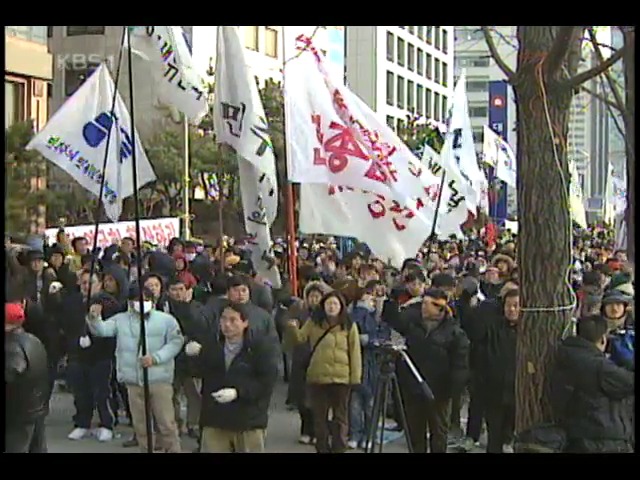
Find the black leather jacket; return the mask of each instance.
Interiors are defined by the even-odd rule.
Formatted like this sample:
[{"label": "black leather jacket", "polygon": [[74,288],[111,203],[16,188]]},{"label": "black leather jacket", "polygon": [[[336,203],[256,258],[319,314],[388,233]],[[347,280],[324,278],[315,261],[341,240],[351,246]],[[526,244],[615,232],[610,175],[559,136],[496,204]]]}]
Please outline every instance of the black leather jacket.
[{"label": "black leather jacket", "polygon": [[5,417],[8,425],[16,425],[34,422],[47,413],[49,393],[49,374],[46,351],[41,341],[36,337],[26,332],[22,329],[18,329],[11,332],[5,332],[5,375],[6,397]]}]

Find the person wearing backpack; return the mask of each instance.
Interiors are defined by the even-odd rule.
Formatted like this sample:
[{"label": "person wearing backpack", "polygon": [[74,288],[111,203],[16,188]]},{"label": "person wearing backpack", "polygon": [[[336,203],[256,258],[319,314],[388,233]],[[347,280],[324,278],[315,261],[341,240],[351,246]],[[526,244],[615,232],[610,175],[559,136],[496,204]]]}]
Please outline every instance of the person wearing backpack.
[{"label": "person wearing backpack", "polygon": [[607,320],[598,314],[580,318],[577,324],[577,336],[565,339],[558,352],[551,383],[552,404],[559,426],[564,429],[567,441],[565,448],[566,453],[633,453],[633,410],[635,381],[632,362],[625,367],[617,365],[604,354],[608,341],[608,329]]}]

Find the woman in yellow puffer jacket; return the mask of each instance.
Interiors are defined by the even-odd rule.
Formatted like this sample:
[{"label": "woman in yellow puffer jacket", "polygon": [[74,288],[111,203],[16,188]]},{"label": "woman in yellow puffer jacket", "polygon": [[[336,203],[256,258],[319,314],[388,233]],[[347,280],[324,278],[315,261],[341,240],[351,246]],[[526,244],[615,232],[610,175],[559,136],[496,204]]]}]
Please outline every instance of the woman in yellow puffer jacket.
[{"label": "woman in yellow puffer jacket", "polygon": [[[318,453],[344,453],[347,449],[349,426],[348,418],[350,391],[351,386],[361,383],[362,365],[360,341],[357,326],[350,320],[345,299],[338,292],[330,292],[323,297],[319,308],[309,321],[300,329],[296,320],[290,320],[288,324],[287,335],[292,343],[303,343],[308,341],[312,348],[316,346],[310,359],[306,377],[310,407],[313,413],[316,439],[316,449]],[[336,428],[331,439],[328,417],[329,409],[333,412],[332,422]]]}]

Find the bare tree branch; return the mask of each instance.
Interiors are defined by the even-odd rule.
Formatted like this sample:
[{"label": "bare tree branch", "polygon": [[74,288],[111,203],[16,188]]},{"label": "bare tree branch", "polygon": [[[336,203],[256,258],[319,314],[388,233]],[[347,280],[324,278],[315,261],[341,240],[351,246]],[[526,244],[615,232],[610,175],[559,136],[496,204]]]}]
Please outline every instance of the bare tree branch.
[{"label": "bare tree branch", "polygon": [[602,102],[608,106],[622,113],[622,111],[617,104],[609,99],[605,96],[591,90],[585,86],[581,86],[578,90],[583,91],[588,94]]},{"label": "bare tree branch", "polygon": [[513,83],[516,74],[506,63],[502,58],[499,53],[497,49],[493,38],[487,26],[481,26],[482,31],[488,48],[493,59],[505,75],[507,78],[508,83]]},{"label": "bare tree branch", "polygon": [[[622,98],[621,92],[620,92],[615,84],[612,79],[609,71],[605,71],[604,76],[608,84],[618,108],[624,115],[625,113],[625,104]],[[599,63],[603,63],[605,59],[601,49],[597,42],[596,34],[592,26],[588,30],[591,41],[594,47],[594,50]]]},{"label": "bare tree branch", "polygon": [[[625,112],[621,112],[613,102],[608,101],[604,102],[607,107],[611,117],[613,121],[617,131],[620,133],[626,144],[627,138],[625,129],[621,126],[614,109],[619,110],[617,111],[623,115],[625,114]],[[602,78],[603,88],[604,86],[604,81]]]},{"label": "bare tree branch", "polygon": [[610,68],[621,59],[625,51],[625,47],[619,49],[610,57],[604,62],[600,63],[594,67],[578,74],[571,78],[566,82],[571,88],[575,88],[601,74]]},{"label": "bare tree branch", "polygon": [[563,64],[573,44],[573,42],[577,40],[577,35],[581,34],[580,27],[574,26],[560,26],[553,44],[545,60],[545,69],[549,78],[555,77]]}]

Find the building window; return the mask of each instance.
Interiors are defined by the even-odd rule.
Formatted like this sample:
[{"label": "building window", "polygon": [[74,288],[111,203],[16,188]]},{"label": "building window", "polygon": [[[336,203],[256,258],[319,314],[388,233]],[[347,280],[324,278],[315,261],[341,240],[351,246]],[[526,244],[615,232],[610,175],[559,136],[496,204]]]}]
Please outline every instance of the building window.
[{"label": "building window", "polygon": [[484,36],[480,28],[465,28],[461,27],[455,29],[455,39],[460,41],[483,40]]},{"label": "building window", "polygon": [[415,26],[408,26],[408,32],[412,35],[416,34],[415,33]]},{"label": "building window", "polygon": [[410,112],[415,113],[415,85],[413,81],[408,81],[407,84],[407,108]]},{"label": "building window", "polygon": [[420,40],[424,41],[425,39],[425,26],[417,26],[417,35]]},{"label": "building window", "polygon": [[472,129],[474,139],[474,143],[478,143],[482,144],[484,139],[484,128],[482,127],[477,127]]},{"label": "building window", "polygon": [[68,68],[64,70],[64,80],[65,92],[66,98],[74,94],[76,90],[80,87],[99,65],[96,64],[87,68],[78,69],[74,69]]},{"label": "building window", "polygon": [[5,26],[5,34],[11,36],[21,38],[33,42],[45,45],[47,44],[47,26]]},{"label": "building window", "polygon": [[403,77],[399,76],[397,78],[397,99],[396,106],[401,109],[405,109],[405,81]]},{"label": "building window", "polygon": [[470,92],[487,92],[488,90],[488,82],[486,81],[467,81],[467,91]]},{"label": "building window", "polygon": [[244,35],[245,47],[253,51],[259,51],[259,31],[258,26],[244,26]]},{"label": "building window", "polygon": [[20,122],[25,120],[25,84],[20,82],[14,82],[5,80],[5,128],[9,127],[15,123]]},{"label": "building window", "polygon": [[396,125],[395,122],[395,118],[392,116],[387,115],[386,118],[386,122],[389,127],[394,130],[395,130]]},{"label": "building window", "polygon": [[444,87],[448,87],[448,64],[444,62],[442,62],[442,70],[443,68],[442,75],[442,84]]},{"label": "building window", "polygon": [[447,121],[449,117],[448,106],[448,99],[447,97],[443,95],[442,98],[442,111],[443,121]]},{"label": "building window", "polygon": [[53,36],[53,26],[47,26],[47,38],[52,38]]},{"label": "building window", "polygon": [[106,26],[66,26],[66,35],[69,36],[94,35],[104,35]]},{"label": "building window", "polygon": [[415,48],[413,45],[409,45],[408,48],[408,69],[411,71],[415,71]]},{"label": "building window", "polygon": [[456,58],[456,64],[460,67],[490,67],[490,60],[488,56],[483,56],[481,57],[460,57]]},{"label": "building window", "polygon": [[387,55],[387,60],[391,62],[394,62],[395,58],[394,56],[395,38],[393,34],[389,32],[387,32],[387,43],[386,47]]},{"label": "building window", "polygon": [[424,54],[422,50],[421,49],[417,49],[417,72],[420,76],[424,76]]},{"label": "building window", "polygon": [[484,106],[480,106],[478,107],[469,107],[469,116],[473,118],[488,118],[488,107]]},{"label": "building window", "polygon": [[448,52],[448,31],[444,29],[442,31],[442,50],[446,55]]},{"label": "building window", "polygon": [[417,102],[416,109],[416,113],[421,116],[424,116],[424,87],[418,83],[417,88],[416,98]]},{"label": "building window", "polygon": [[441,48],[441,30],[440,26],[435,26],[434,29],[434,35],[435,39],[434,46],[436,50],[440,50]]},{"label": "building window", "polygon": [[399,38],[397,40],[397,64],[400,66],[404,67],[406,62],[405,59],[406,52],[405,49],[405,42],[403,39]]},{"label": "building window", "polygon": [[432,93],[431,89],[427,88],[426,87],[425,94],[425,116],[429,118],[433,118],[432,115]]},{"label": "building window", "polygon": [[439,122],[442,121],[441,112],[441,97],[439,93],[435,92],[434,95],[434,120]]},{"label": "building window", "polygon": [[433,42],[433,26],[428,26],[426,27],[427,31],[426,42],[431,45]]},{"label": "building window", "polygon": [[431,54],[427,53],[426,56],[426,75],[429,80],[433,80],[433,70],[432,63],[433,65],[432,58],[433,58]]},{"label": "building window", "polygon": [[387,74],[387,83],[386,87],[387,95],[387,104],[391,106],[395,105],[394,104],[395,82],[394,83],[395,78],[393,73],[388,71]]},{"label": "building window", "polygon": [[403,119],[397,119],[397,127],[396,131],[398,134],[402,134],[404,129],[405,129],[405,123]]},{"label": "building window", "polygon": [[278,31],[272,28],[267,27],[265,33],[265,52],[267,56],[274,58],[278,58]]},{"label": "building window", "polygon": [[435,75],[434,80],[436,83],[441,84],[441,63],[439,59],[435,58],[434,61],[435,65],[434,67],[435,71]]}]

